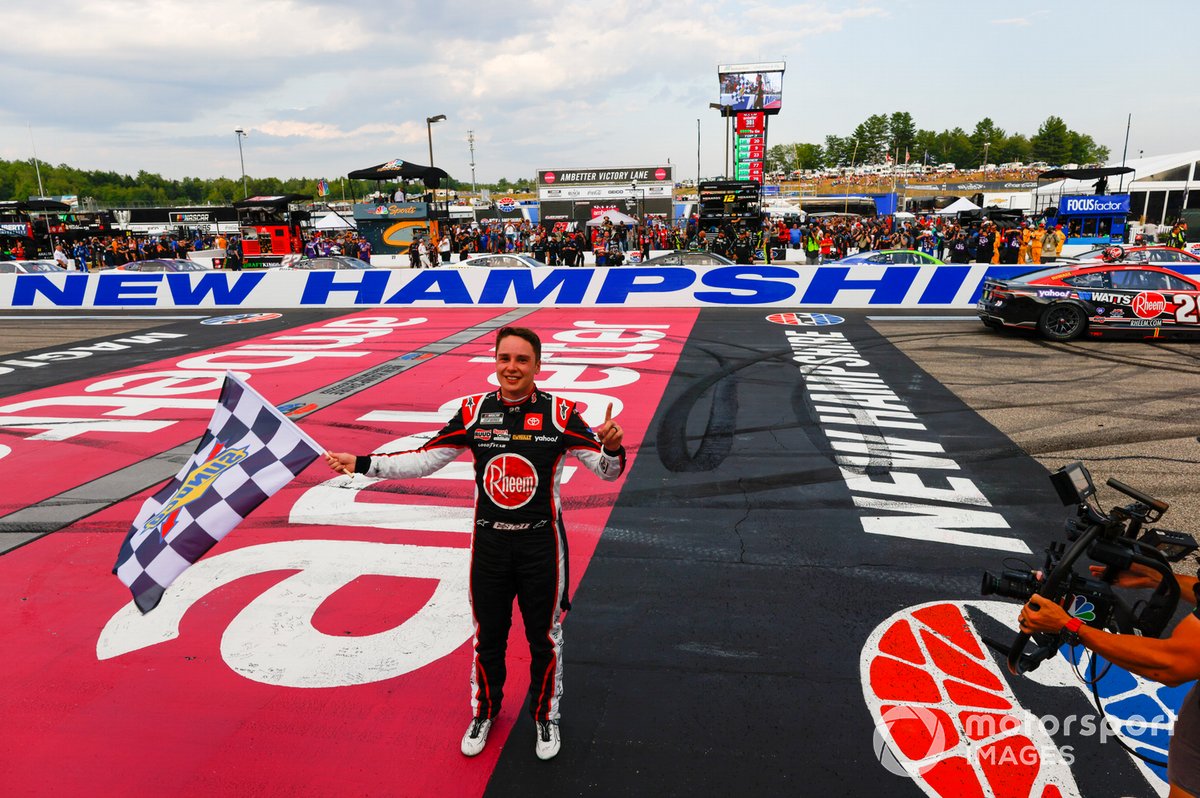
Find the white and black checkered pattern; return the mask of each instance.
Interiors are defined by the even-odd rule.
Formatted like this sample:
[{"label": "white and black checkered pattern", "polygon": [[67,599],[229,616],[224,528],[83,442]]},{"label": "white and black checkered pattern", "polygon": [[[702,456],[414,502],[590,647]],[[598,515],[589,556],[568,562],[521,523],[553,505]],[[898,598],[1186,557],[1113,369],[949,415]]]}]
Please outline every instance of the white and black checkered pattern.
[{"label": "white and black checkered pattern", "polygon": [[325,450],[249,386],[228,372],[212,418],[192,457],[179,473],[143,504],[122,545],[113,572],[129,587],[142,614],[157,606],[165,590],[177,576],[209,550],[264,501],[287,484]]}]

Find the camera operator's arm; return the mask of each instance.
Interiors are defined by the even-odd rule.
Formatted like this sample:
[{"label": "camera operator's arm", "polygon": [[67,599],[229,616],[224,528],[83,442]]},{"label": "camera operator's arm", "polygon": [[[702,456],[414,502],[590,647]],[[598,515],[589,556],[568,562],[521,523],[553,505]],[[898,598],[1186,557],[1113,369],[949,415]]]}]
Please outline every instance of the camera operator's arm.
[{"label": "camera operator's arm", "polygon": [[[1120,572],[1112,583],[1115,587],[1136,589],[1140,588],[1155,589],[1161,580],[1160,574],[1150,567],[1135,563],[1128,569]],[[1198,581],[1196,577],[1176,574],[1175,578],[1179,585],[1180,591],[1180,598],[1193,604],[1197,604],[1195,589]],[[1108,567],[1101,565],[1091,565],[1089,569],[1093,578],[1101,579]]]},{"label": "camera operator's arm", "polygon": [[[1175,628],[1170,637],[1162,639],[1111,633],[1085,625],[1078,629],[1077,634],[1082,645],[1119,666],[1152,680],[1173,686],[1200,677],[1200,619],[1194,613],[1185,617]],[[1023,608],[1019,617],[1019,629],[1028,634],[1042,632],[1056,634],[1063,630],[1071,617],[1056,603],[1035,594]]]}]

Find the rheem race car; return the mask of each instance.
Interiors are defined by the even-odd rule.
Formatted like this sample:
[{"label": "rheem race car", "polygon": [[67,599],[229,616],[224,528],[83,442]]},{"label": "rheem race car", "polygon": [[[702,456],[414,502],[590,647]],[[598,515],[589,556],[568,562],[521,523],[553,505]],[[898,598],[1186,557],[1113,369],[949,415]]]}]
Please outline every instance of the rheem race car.
[{"label": "rheem race car", "polygon": [[1111,245],[1093,249],[1071,257],[1056,258],[1055,262],[1060,264],[1067,263],[1073,264],[1099,261],[1110,262],[1163,264],[1170,263],[1180,263],[1192,265],[1200,264],[1200,257],[1193,253],[1173,247],[1156,245],[1127,247],[1118,245]]},{"label": "rheem race car", "polygon": [[1031,272],[1008,280],[985,278],[977,310],[983,324],[993,329],[1012,328],[1036,329],[1045,338],[1056,341],[1067,341],[1085,335],[1093,336],[1120,335],[1145,338],[1158,338],[1170,335],[1200,335],[1200,285],[1194,279],[1155,265],[1116,263],[1091,263],[1053,267]]}]

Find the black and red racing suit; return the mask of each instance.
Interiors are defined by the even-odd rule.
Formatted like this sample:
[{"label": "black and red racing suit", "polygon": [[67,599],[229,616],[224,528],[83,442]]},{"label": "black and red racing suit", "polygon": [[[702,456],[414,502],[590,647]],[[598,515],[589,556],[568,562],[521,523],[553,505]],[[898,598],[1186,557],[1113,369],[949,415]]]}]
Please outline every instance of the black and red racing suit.
[{"label": "black and red racing suit", "polygon": [[417,450],[358,457],[354,470],[378,478],[410,478],[431,474],[470,449],[474,459],[476,502],[470,566],[470,601],[475,628],[470,700],[474,717],[494,718],[500,710],[506,674],[505,655],[514,595],[518,601],[531,654],[529,710],[536,721],[558,721],[562,687],[562,645],[561,612],[569,608],[567,541],[563,525],[559,489],[565,455],[571,454],[603,480],[616,480],[625,468],[625,448],[609,455],[583,420],[573,403],[535,388],[527,399],[510,404],[496,392],[467,397],[454,417],[434,438]]}]

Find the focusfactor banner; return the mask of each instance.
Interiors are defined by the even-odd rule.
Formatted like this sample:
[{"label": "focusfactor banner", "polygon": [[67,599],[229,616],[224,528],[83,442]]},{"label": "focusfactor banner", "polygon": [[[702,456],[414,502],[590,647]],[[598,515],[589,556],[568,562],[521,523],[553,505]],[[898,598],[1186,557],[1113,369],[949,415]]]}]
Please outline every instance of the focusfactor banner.
[{"label": "focusfactor banner", "polygon": [[855,308],[898,307],[974,307],[985,276],[1007,279],[1030,270],[1027,266],[955,265],[838,266],[804,267],[759,264],[704,267],[672,266],[663,267],[488,269],[459,268],[236,272],[48,274],[0,275],[0,309],[57,308],[181,308],[426,307],[601,306],[618,307],[793,306]]}]

